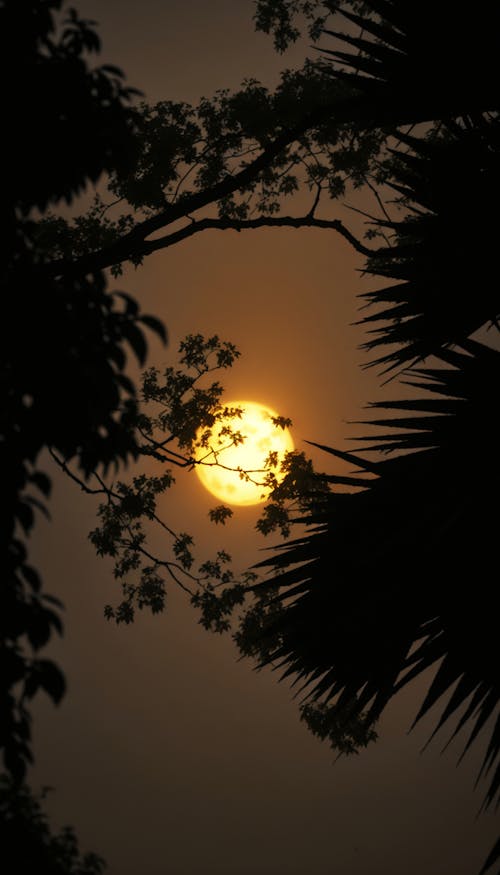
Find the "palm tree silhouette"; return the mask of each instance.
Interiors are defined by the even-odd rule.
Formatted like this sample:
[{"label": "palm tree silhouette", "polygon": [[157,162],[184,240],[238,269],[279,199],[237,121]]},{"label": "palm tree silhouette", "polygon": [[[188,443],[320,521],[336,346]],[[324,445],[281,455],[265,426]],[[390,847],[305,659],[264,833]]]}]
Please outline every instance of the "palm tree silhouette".
[{"label": "palm tree silhouette", "polygon": [[[262,665],[271,661],[303,688],[308,702],[321,701],[333,726],[356,719],[368,733],[394,694],[433,665],[436,673],[414,722],[446,696],[434,733],[446,723],[454,736],[465,726],[468,730],[464,753],[487,723],[490,734],[481,772],[490,776],[484,806],[500,801],[500,720],[489,722],[499,704],[498,625],[494,609],[494,553],[498,528],[494,506],[500,483],[496,454],[500,436],[498,393],[500,382],[500,352],[495,347],[499,302],[491,205],[500,193],[500,126],[491,76],[498,63],[490,50],[491,37],[477,13],[476,32],[471,34],[448,2],[433,8],[432,29],[423,4],[370,0],[371,16],[345,15],[364,30],[363,39],[329,32],[358,50],[358,54],[332,50],[330,54],[342,67],[333,73],[355,85],[362,101],[371,95],[373,125],[386,125],[388,118],[409,121],[434,120],[433,128],[411,136],[398,130],[386,181],[408,208],[401,220],[382,219],[377,224],[391,241],[367,260],[366,271],[386,282],[366,296],[370,309],[360,322],[369,334],[364,346],[377,355],[372,363],[396,376],[413,391],[399,401],[377,401],[371,407],[387,413],[364,424],[373,431],[356,439],[360,448],[350,453],[328,447],[322,449],[356,468],[354,475],[328,475],[329,493],[311,498],[309,513],[298,521],[307,525],[306,534],[288,543],[263,564],[274,572],[259,588],[279,610],[272,610],[260,631]],[[483,865],[484,872],[500,857],[500,841]]]}]

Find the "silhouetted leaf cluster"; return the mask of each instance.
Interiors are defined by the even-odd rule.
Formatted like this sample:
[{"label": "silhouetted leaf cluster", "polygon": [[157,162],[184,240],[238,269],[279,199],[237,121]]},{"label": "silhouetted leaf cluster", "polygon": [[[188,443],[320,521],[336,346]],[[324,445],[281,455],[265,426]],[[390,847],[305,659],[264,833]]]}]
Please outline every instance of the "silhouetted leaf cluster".
[{"label": "silhouetted leaf cluster", "polygon": [[38,796],[33,794],[26,785],[19,785],[3,774],[0,778],[0,846],[3,861],[8,865],[10,873],[22,873],[35,872],[39,875],[99,875],[105,870],[105,864],[101,857],[93,853],[81,853],[75,833],[71,827],[65,827],[57,834],[51,832],[47,816],[43,810],[42,804],[47,792],[47,788]]},{"label": "silhouetted leaf cluster", "polygon": [[[192,469],[199,464],[215,464],[212,435],[214,431],[223,433],[222,443],[228,446],[245,440],[238,430],[217,424],[229,416],[241,417],[241,408],[222,404],[223,388],[217,379],[209,382],[214,372],[230,368],[240,353],[233,344],[221,341],[216,334],[208,338],[196,333],[183,339],[179,347],[179,367],[168,366],[162,373],[158,368],[150,368],[142,374],[141,403],[135,421],[140,439],[137,445],[138,455],[159,466],[159,474],[143,473],[133,477],[129,483],[119,481],[109,484],[94,470],[90,491],[105,498],[98,508],[99,526],[88,535],[98,555],[113,558],[113,575],[121,583],[122,599],[117,606],[105,606],[105,617],[118,623],[133,623],[137,610],[149,610],[154,614],[164,611],[169,583],[178,585],[189,594],[191,603],[200,611],[199,621],[205,628],[220,632],[229,630],[231,615],[257,577],[251,570],[236,575],[231,566],[231,557],[223,550],[217,551],[215,558],[195,563],[195,544],[191,533],[176,530],[159,515],[158,503],[175,482],[171,467]],[[148,534],[152,524],[160,528],[163,537],[164,551],[162,556],[153,555],[148,543]],[[230,508],[220,505],[208,511],[211,522],[224,524],[234,514]],[[197,451],[202,448],[204,453],[198,458]]]},{"label": "silhouetted leaf cluster", "polygon": [[332,748],[340,754],[346,755],[359,754],[360,750],[377,739],[377,734],[364,714],[359,712],[357,706],[351,712],[348,704],[328,706],[325,702],[317,704],[309,702],[301,706],[301,718],[307,725],[311,732],[322,740],[329,739]]},{"label": "silhouetted leaf cluster", "polygon": [[[151,106],[142,103],[136,110],[133,133],[137,162],[125,172],[110,173],[108,201],[99,194],[88,213],[69,222],[50,214],[37,229],[47,248],[66,270],[75,262],[85,271],[108,265],[116,275],[126,259],[137,265],[150,252],[169,246],[208,227],[223,228],[265,227],[274,221],[313,224],[321,195],[338,199],[349,186],[359,187],[373,171],[386,136],[383,131],[343,120],[324,110],[354,95],[351,88],[329,76],[328,65],[319,59],[305,62],[302,70],[286,70],[274,92],[255,79],[245,80],[238,91],[220,90],[212,98],[203,97],[197,106],[165,100]],[[311,207],[306,216],[282,216],[284,204],[289,203],[293,212],[294,196],[307,188],[311,193]],[[162,229],[163,235],[149,239],[152,232]]]},{"label": "silhouetted leaf cluster", "polygon": [[[19,781],[31,756],[29,701],[41,688],[57,702],[65,689],[61,672],[51,661],[39,659],[37,653],[54,631],[61,632],[60,603],[42,593],[40,577],[27,561],[26,539],[32,529],[36,509],[46,514],[51,480],[37,467],[43,449],[60,454],[64,465],[71,459],[86,478],[99,466],[102,471],[137,457],[138,448],[134,433],[136,414],[135,388],[125,373],[127,356],[131,351],[142,365],[146,355],[145,327],[166,339],[163,327],[156,319],[142,315],[134,299],[117,292],[109,293],[104,275],[99,271],[48,274],[45,268],[50,255],[38,230],[37,212],[63,199],[70,203],[89,181],[95,182],[103,171],[122,171],[132,158],[134,114],[129,107],[132,91],[124,87],[122,73],[113,67],[90,68],[87,56],[100,45],[90,22],[82,21],[74,10],[59,24],[60,0],[7,0],[0,9],[3,81],[9,82],[4,109],[8,123],[4,133],[2,255],[0,282],[2,295],[0,393],[0,476],[2,484],[0,542],[0,564],[3,579],[0,594],[0,642],[2,727],[0,737],[7,767]],[[4,68],[13,51],[17,66],[14,74]]]},{"label": "silhouetted leaf cluster", "polygon": [[86,187],[88,180],[95,182],[104,171],[115,171],[130,165],[133,158],[133,140],[134,112],[129,106],[131,97],[139,92],[124,86],[122,71],[113,66],[89,67],[88,56],[100,49],[100,41],[91,22],[81,19],[74,10],[66,11],[61,25],[57,16],[63,6],[62,0],[6,0],[0,10],[0,32],[2,36],[2,78],[10,83],[5,95],[4,113],[8,122],[3,139],[4,156],[3,201],[10,209],[19,208],[26,215],[34,205],[43,210],[51,203],[63,199],[69,201]]},{"label": "silhouetted leaf cluster", "polygon": [[307,23],[308,36],[315,42],[322,36],[328,16],[341,6],[349,6],[358,11],[366,11],[367,4],[360,0],[303,0],[254,0],[256,9],[254,17],[256,29],[273,35],[274,47],[279,52],[283,52],[301,36],[300,18]]}]

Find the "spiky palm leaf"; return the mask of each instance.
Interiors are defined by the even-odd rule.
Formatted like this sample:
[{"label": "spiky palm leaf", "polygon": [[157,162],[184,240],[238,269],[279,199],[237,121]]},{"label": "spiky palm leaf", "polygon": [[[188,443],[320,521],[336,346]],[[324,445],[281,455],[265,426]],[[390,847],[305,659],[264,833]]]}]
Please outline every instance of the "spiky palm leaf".
[{"label": "spiky palm leaf", "polygon": [[[267,658],[282,667],[284,674],[306,682],[309,696],[356,706],[359,717],[365,712],[373,724],[393,695],[423,671],[440,663],[433,683],[417,715],[417,721],[458,682],[435,729],[450,721],[459,709],[469,703],[454,725],[455,733],[467,723],[471,727],[466,750],[500,702],[497,631],[491,561],[497,538],[497,520],[491,509],[491,498],[499,495],[500,475],[493,466],[500,433],[498,414],[492,414],[491,387],[500,381],[500,352],[477,342],[465,341],[462,349],[443,353],[441,366],[413,371],[412,384],[432,391],[431,397],[395,402],[378,402],[374,407],[405,412],[403,417],[372,421],[396,433],[369,438],[373,449],[400,449],[401,454],[373,461],[360,455],[323,448],[363,470],[357,492],[333,492],[308,520],[313,529],[261,564],[274,567],[273,579],[260,587],[279,585],[284,610],[266,631],[280,642]],[[500,793],[500,764],[500,724],[495,725],[482,769],[494,770],[485,802],[489,805]],[[490,451],[492,463],[485,476],[474,448],[479,434]]]},{"label": "spiky palm leaf", "polygon": [[491,110],[498,108],[498,36],[500,21],[500,9],[486,0],[480,0],[468,16],[452,0],[409,2],[395,0],[366,0],[367,13],[361,16],[344,10],[342,14],[349,22],[359,27],[362,35],[358,37],[332,30],[325,31],[356,51],[324,49],[325,54],[342,66],[335,68],[335,76],[345,80],[361,94],[373,101],[373,121],[380,123],[398,118],[400,124],[461,116],[465,114]]},{"label": "spiky palm leaf", "polygon": [[[431,120],[441,122],[443,134],[433,139],[399,138],[408,152],[394,155],[392,185],[411,211],[403,221],[384,223],[392,242],[368,261],[368,271],[394,284],[369,294],[368,301],[386,308],[363,319],[365,326],[380,322],[366,344],[371,350],[390,343],[398,347],[378,360],[390,368],[434,355],[438,363],[410,371],[410,382],[420,397],[372,405],[390,412],[393,418],[372,420],[379,433],[358,440],[377,456],[323,449],[358,468],[359,474],[329,476],[333,492],[314,501],[308,516],[297,521],[308,526],[305,535],[285,545],[260,565],[272,569],[271,579],[259,588],[282,607],[272,611],[261,629],[262,665],[273,661],[313,701],[336,703],[335,716],[344,711],[370,729],[394,694],[431,666],[436,674],[416,717],[416,722],[435,704],[446,699],[434,731],[448,725],[454,735],[467,725],[466,751],[499,706],[500,688],[493,572],[498,523],[490,508],[500,489],[496,453],[500,432],[497,396],[500,383],[500,352],[470,339],[470,335],[488,321],[495,321],[500,309],[495,272],[495,236],[488,209],[500,190],[498,55],[500,10],[482,1],[465,17],[453,2],[368,0],[369,16],[343,15],[364,31],[361,37],[329,32],[356,50],[327,52],[336,64],[332,75],[350,82],[360,99],[345,105],[361,123],[387,127]],[[485,805],[500,798],[500,722],[493,725],[481,772],[491,775]],[[482,868],[484,873],[500,858],[499,842]]]},{"label": "spiky palm leaf", "polygon": [[400,141],[412,149],[407,154],[398,149],[390,184],[410,205],[410,212],[400,221],[382,220],[377,224],[393,237],[391,245],[381,249],[367,261],[366,272],[394,281],[389,285],[364,295],[371,305],[379,305],[377,312],[364,317],[360,323],[370,329],[364,348],[377,351],[382,346],[397,344],[396,348],[374,359],[373,364],[382,364],[386,370],[426,357],[446,345],[460,342],[489,321],[496,322],[500,311],[500,297],[497,290],[496,243],[496,226],[491,220],[491,205],[500,197],[500,124],[498,119],[486,120],[481,118],[471,130],[454,125],[442,138],[427,140],[401,135]]},{"label": "spiky palm leaf", "polygon": [[362,31],[359,37],[337,31],[326,31],[355,51],[325,50],[334,63],[333,75],[350,83],[360,95],[371,101],[374,124],[431,121],[441,123],[441,135],[432,139],[415,138],[398,132],[399,143],[409,148],[405,154],[400,147],[395,155],[388,183],[413,209],[402,221],[379,221],[380,228],[390,235],[392,243],[367,260],[366,272],[391,280],[391,285],[365,295],[369,303],[383,306],[362,320],[370,335],[364,347],[379,352],[381,346],[397,344],[397,348],[376,357],[373,363],[382,364],[387,370],[422,359],[446,344],[460,342],[488,320],[496,320],[500,309],[496,292],[495,225],[490,221],[491,207],[500,194],[500,100],[496,83],[499,75],[498,30],[490,31],[500,15],[489,3],[479,3],[471,17],[460,14],[452,2],[402,3],[397,0],[367,0],[369,14],[361,16],[344,10],[343,16]]}]

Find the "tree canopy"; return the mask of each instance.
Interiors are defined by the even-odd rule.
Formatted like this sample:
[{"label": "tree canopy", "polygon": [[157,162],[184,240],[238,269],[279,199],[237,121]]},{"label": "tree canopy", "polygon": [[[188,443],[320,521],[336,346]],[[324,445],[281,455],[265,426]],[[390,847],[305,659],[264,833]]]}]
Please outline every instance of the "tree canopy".
[{"label": "tree canopy", "polygon": [[23,75],[14,76],[9,93],[10,124],[6,135],[7,157],[4,166],[4,245],[1,277],[3,306],[1,391],[0,466],[2,485],[1,565],[4,579],[0,593],[2,680],[0,695],[2,718],[1,744],[7,769],[20,778],[30,757],[30,720],[27,701],[42,688],[57,702],[65,691],[62,673],[52,661],[39,659],[36,653],[61,626],[57,601],[44,593],[38,573],[28,562],[25,538],[33,527],[35,509],[45,512],[51,479],[37,467],[40,451],[47,446],[68,458],[75,457],[85,476],[96,467],[133,459],[138,451],[129,425],[135,410],[134,388],[125,374],[126,347],[142,361],[145,353],[144,324],[165,338],[163,326],[155,319],[142,316],[137,305],[108,290],[103,271],[49,277],[45,271],[47,252],[37,239],[39,223],[36,212],[64,199],[69,203],[84,186],[112,169],[123,168],[131,156],[133,113],[129,107],[132,92],[123,85],[121,72],[111,68],[91,69],[85,57],[100,46],[95,31],[72,11],[58,29],[55,16],[62,4],[56,0],[3,3],[0,19],[2,37],[19,47]]},{"label": "tree canopy", "polygon": [[[416,719],[451,691],[436,729],[455,718],[454,733],[469,723],[468,747],[493,714],[500,700],[490,559],[495,532],[489,504],[498,484],[495,453],[498,351],[476,332],[499,323],[490,206],[499,188],[499,138],[496,37],[500,14],[484,1],[466,21],[451,2],[415,4],[384,0],[351,3],[260,0],[255,5],[255,26],[272,34],[280,52],[298,36],[301,15],[321,40],[319,57],[295,71],[286,71],[274,93],[252,78],[234,93],[224,90],[194,106],[171,101],[135,104],[116,67],[90,68],[89,55],[100,47],[93,26],[72,12],[58,25],[59,0],[10,2],[1,7],[2,32],[21,46],[26,78],[16,78],[10,95],[9,172],[5,187],[6,250],[2,273],[4,301],[0,465],[4,479],[2,543],[2,709],[7,717],[2,733],[6,767],[20,780],[30,757],[30,719],[26,703],[41,687],[57,701],[65,691],[61,670],[37,654],[60,624],[57,604],[44,594],[37,571],[28,564],[25,538],[50,491],[50,478],[36,466],[42,448],[84,489],[106,497],[92,539],[98,553],[113,556],[125,598],[107,617],[130,623],[137,607],[162,610],[167,578],[186,585],[207,629],[228,630],[232,611],[250,597],[234,636],[241,651],[265,664],[272,661],[304,688],[303,717],[315,733],[346,754],[374,740],[376,721],[393,695],[428,666],[438,669]],[[259,526],[264,533],[306,525],[306,533],[286,543],[261,566],[274,571],[266,583],[232,576],[225,553],[210,559],[193,576],[190,538],[156,516],[156,497],[172,485],[171,465],[194,466],[193,447],[199,425],[212,429],[224,412],[221,384],[204,382],[213,369],[229,368],[239,353],[230,342],[193,335],[181,346],[181,369],[147,370],[139,388],[126,375],[127,353],[146,361],[145,327],[166,340],[165,327],[127,295],[108,291],[107,269],[117,279],[126,261],[138,266],[146,256],[209,228],[240,230],[278,226],[327,228],[345,237],[366,260],[366,271],[381,281],[369,295],[362,323],[377,368],[420,390],[420,396],[372,405],[387,412],[365,424],[375,428],[351,454],[325,446],[326,454],[352,464],[360,473],[317,477],[302,453],[288,459],[284,486],[262,475],[272,497]],[[359,240],[334,212],[334,205],[350,188],[371,188],[381,209],[365,239]],[[143,455],[170,467],[160,474],[108,485],[106,471]],[[64,199],[68,201],[105,173],[105,184],[87,214],[68,220],[51,212]],[[491,775],[486,804],[498,800],[500,728],[494,724],[482,769]],[[172,557],[154,557],[148,552],[144,520],[165,526],[172,539]],[[392,219],[383,205],[388,195],[398,200],[399,218]],[[27,161],[35,130],[40,133],[35,159]],[[216,508],[214,522],[224,522],[228,512]],[[484,475],[476,463],[488,448]],[[474,472],[464,471],[463,457],[470,459]]]}]

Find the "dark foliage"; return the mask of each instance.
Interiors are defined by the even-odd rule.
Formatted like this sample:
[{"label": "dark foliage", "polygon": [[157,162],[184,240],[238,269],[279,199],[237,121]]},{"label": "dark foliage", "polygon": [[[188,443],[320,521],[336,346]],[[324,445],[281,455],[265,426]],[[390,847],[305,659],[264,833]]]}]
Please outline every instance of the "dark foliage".
[{"label": "dark foliage", "polygon": [[72,11],[59,29],[54,15],[61,7],[59,0],[11,0],[1,5],[2,64],[15,55],[17,71],[3,70],[3,81],[8,83],[4,111],[9,121],[3,137],[2,229],[3,247],[0,277],[2,299],[0,391],[0,475],[3,490],[0,502],[0,567],[3,575],[0,596],[0,709],[2,717],[0,740],[8,770],[20,779],[30,758],[30,720],[27,701],[41,688],[57,703],[65,688],[60,670],[51,661],[38,659],[37,653],[55,631],[61,632],[60,604],[42,593],[40,577],[27,561],[25,539],[32,529],[36,509],[45,512],[51,484],[48,476],[37,468],[40,452],[47,447],[58,450],[64,459],[74,458],[85,476],[99,465],[104,469],[136,456],[136,448],[131,423],[135,408],[134,388],[124,373],[127,351],[132,351],[143,364],[147,350],[143,324],[165,337],[161,323],[140,314],[137,304],[127,296],[108,292],[102,272],[48,278],[44,270],[45,253],[39,242],[34,211],[64,198],[67,202],[104,171],[120,170],[131,157],[133,115],[127,105],[131,92],[123,87],[121,72],[113,68],[90,69],[86,55],[100,47],[95,31]]},{"label": "dark foliage", "polygon": [[499,9],[486,0],[479,0],[472,14],[466,16],[459,12],[453,0],[443,0],[438,5],[431,0],[404,3],[399,0],[368,0],[364,5],[366,12],[361,15],[343,8],[342,16],[360,29],[360,36],[355,37],[340,31],[327,30],[323,32],[339,39],[344,45],[338,50],[328,48],[322,50],[337,62],[334,75],[356,89],[370,101],[373,109],[372,121],[393,120],[399,115],[400,122],[414,123],[434,119],[452,118],[459,114],[496,109],[498,104],[497,75]]},{"label": "dark foliage", "polygon": [[[411,136],[397,131],[398,145],[388,166],[386,181],[402,200],[407,215],[400,221],[380,221],[389,243],[368,259],[367,270],[386,284],[368,295],[368,301],[385,307],[363,318],[363,324],[380,323],[365,346],[393,345],[377,362],[389,368],[413,364],[404,381],[420,391],[396,402],[378,402],[372,406],[392,414],[364,424],[375,427],[375,434],[354,439],[366,450],[349,453],[322,446],[326,452],[353,465],[357,474],[328,477],[332,490],[297,521],[308,526],[306,533],[260,565],[275,572],[258,590],[263,603],[269,587],[269,610],[257,630],[262,664],[274,663],[304,691],[304,716],[320,736],[336,735],[340,716],[366,730],[373,727],[390,699],[406,684],[432,666],[437,672],[416,716],[416,722],[439,700],[443,707],[434,732],[448,725],[453,735],[466,728],[465,753],[484,727],[490,731],[481,773],[489,778],[485,806],[500,799],[500,723],[493,720],[500,701],[500,679],[497,654],[498,621],[494,606],[494,556],[497,522],[493,509],[500,483],[496,454],[500,432],[499,408],[500,352],[470,336],[495,324],[500,305],[495,273],[495,230],[489,206],[499,191],[498,98],[493,87],[498,71],[488,20],[476,9],[472,26],[446,2],[425,15],[425,5],[369,0],[372,18],[345,15],[364,30],[363,39],[332,33],[358,52],[330,51],[337,64],[333,72],[373,99],[374,110],[406,101],[407,122],[435,119],[434,129]],[[496,846],[481,871],[491,870],[500,855]]]},{"label": "dark foliage", "polygon": [[132,136],[134,114],[127,104],[135,91],[124,86],[122,72],[113,66],[89,67],[87,56],[100,50],[100,40],[90,22],[80,19],[74,10],[68,10],[61,28],[55,16],[63,6],[62,0],[5,0],[0,9],[2,81],[10,83],[5,90],[3,147],[2,200],[4,210],[18,208],[26,215],[34,205],[43,211],[49,203],[62,199],[68,202],[91,181],[95,182],[103,172],[127,168],[132,160]]},{"label": "dark foliage", "polygon": [[[279,583],[284,610],[268,627],[268,634],[281,637],[267,658],[286,666],[286,672],[306,681],[312,697],[340,698],[359,717],[368,708],[368,720],[373,725],[392,696],[418,673],[443,660],[419,717],[461,677],[445,719],[474,692],[472,738],[498,703],[500,687],[496,662],[496,617],[492,610],[491,549],[495,540],[496,520],[490,509],[490,498],[500,486],[500,475],[491,469],[487,478],[478,475],[470,447],[477,434],[487,427],[492,450],[500,434],[500,421],[491,417],[491,384],[500,378],[500,353],[482,344],[467,341],[463,352],[443,353],[443,361],[454,366],[415,371],[415,384],[439,394],[436,398],[377,403],[377,407],[404,412],[404,417],[373,421],[396,432],[369,438],[372,448],[405,450],[397,455],[370,460],[360,456],[324,448],[365,471],[353,480],[360,488],[355,492],[332,492],[308,521],[315,531],[285,548],[277,558],[266,560],[282,572],[271,584]],[[498,768],[493,777],[487,800],[492,802],[498,790],[500,773]],[[334,487],[337,479],[333,474],[328,478]],[[495,754],[495,733],[490,754]]]},{"label": "dark foliage", "polygon": [[0,776],[0,844],[3,862],[8,866],[9,875],[23,875],[35,872],[39,875],[98,875],[104,871],[104,861],[94,853],[81,854],[75,834],[71,827],[66,827],[57,834],[51,833],[48,821],[42,807],[46,791],[39,796],[34,795],[26,785],[19,786],[6,776]]},{"label": "dark foliage", "polygon": [[[498,117],[479,117],[474,124],[468,119],[466,125],[447,123],[436,138],[424,140],[401,134],[400,141],[409,150],[395,152],[390,185],[409,206],[411,212],[400,221],[380,220],[376,225],[390,235],[391,245],[381,249],[367,260],[366,272],[397,282],[365,295],[370,303],[385,305],[362,320],[371,335],[364,347],[378,351],[381,345],[398,345],[374,361],[390,369],[423,358],[451,343],[459,343],[489,321],[495,322],[499,313],[495,258],[491,258],[496,246],[496,228],[491,219],[491,211],[500,194],[500,129]],[[384,324],[374,329],[369,326],[372,322]]]},{"label": "dark foliage", "polygon": [[[367,297],[384,308],[362,320],[377,325],[366,346],[394,345],[378,362],[389,368],[414,363],[408,379],[424,396],[373,405],[392,414],[370,422],[379,432],[357,440],[375,455],[324,448],[331,455],[352,463],[361,473],[328,476],[331,491],[313,489],[300,520],[310,529],[264,564],[274,569],[241,633],[242,651],[276,662],[306,690],[302,715],[313,731],[347,753],[373,740],[376,720],[399,689],[432,665],[437,673],[416,719],[447,695],[436,730],[451,723],[453,733],[468,727],[467,749],[492,716],[500,700],[491,571],[496,530],[489,506],[497,491],[499,353],[470,336],[498,316],[494,263],[494,231],[485,216],[498,191],[498,9],[479,1],[472,17],[457,13],[456,4],[381,0],[350,4],[344,18],[363,30],[360,38],[329,30],[342,45],[324,52],[332,60],[331,87],[309,107],[311,83],[306,76],[284,79],[284,111],[276,132],[270,96],[253,81],[231,99],[224,92],[198,110],[212,145],[193,191],[177,199],[179,170],[156,179],[157,150],[137,151],[144,135],[176,164],[193,162],[192,139],[198,135],[191,108],[167,103],[140,117],[129,108],[130,93],[116,68],[90,69],[87,56],[100,46],[92,26],[71,12],[60,30],[55,23],[61,0],[7,0],[0,8],[3,79],[11,84],[4,110],[8,121],[3,185],[2,338],[0,465],[3,486],[0,566],[5,573],[0,597],[1,735],[7,765],[17,782],[13,797],[7,785],[1,802],[16,811],[11,830],[25,817],[37,825],[39,846],[66,855],[67,871],[79,863],[72,839],[52,846],[40,810],[20,786],[30,755],[29,699],[41,688],[57,703],[65,690],[58,668],[37,655],[54,630],[61,631],[58,603],[42,593],[39,577],[28,563],[24,540],[50,492],[50,480],[36,465],[45,446],[79,466],[82,477],[136,457],[134,388],[123,372],[130,349],[142,363],[147,352],[142,324],[165,336],[161,324],[141,315],[133,299],[109,293],[101,269],[142,257],[191,233],[189,228],[151,242],[147,237],[193,210],[217,203],[220,218],[199,227],[253,227],[272,222],[279,198],[297,189],[297,177],[282,173],[290,146],[311,132],[330,158],[319,174],[308,170],[307,183],[338,198],[347,175],[360,185],[383,140],[392,133],[398,145],[383,175],[410,213],[404,220],[379,222],[389,245],[371,254],[366,269],[385,283]],[[64,198],[67,202],[105,170],[132,205],[158,211],[135,226],[127,215],[102,237],[100,208],[82,228],[83,248],[73,252],[68,236],[51,264],[36,214]],[[317,3],[262,1],[257,25],[281,35],[282,45],[295,37],[290,10],[313,11]],[[500,796],[499,723],[492,728],[482,771],[490,776],[486,805]],[[226,590],[221,612],[208,588],[203,606],[207,627],[227,628],[229,614],[244,593]],[[262,186],[261,217],[253,224],[232,194],[259,191]],[[138,595],[158,610],[161,587],[152,571]],[[433,122],[431,132],[400,133],[400,125]],[[289,527],[279,504],[264,525]],[[258,157],[232,165],[232,149],[250,154],[257,143]],[[23,75],[5,65],[13,46]],[[189,565],[189,544],[181,538],[175,542]],[[348,131],[362,159],[357,173]],[[485,863],[484,872],[498,860],[498,845]],[[353,242],[346,228],[329,223]]]}]

